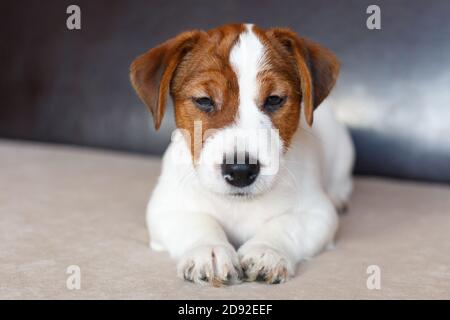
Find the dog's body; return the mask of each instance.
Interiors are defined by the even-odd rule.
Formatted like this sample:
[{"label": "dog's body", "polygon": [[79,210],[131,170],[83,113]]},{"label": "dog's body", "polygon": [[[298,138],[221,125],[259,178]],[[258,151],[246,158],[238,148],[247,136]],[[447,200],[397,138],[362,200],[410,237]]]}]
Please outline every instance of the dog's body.
[{"label": "dog's body", "polygon": [[[176,63],[166,62],[155,93],[159,95],[159,101],[149,101],[149,92],[143,92],[146,83],[143,76],[146,72],[157,73],[155,67],[148,67],[149,61],[162,60],[175,45],[164,44],[166,52],[158,54],[158,48],[151,50],[148,56],[143,56],[132,66],[132,81],[141,98],[146,102],[156,118],[161,115],[161,100],[165,99],[161,87],[166,86],[174,99],[178,127],[184,130],[175,134],[164,156],[162,173],[148,205],[147,220],[153,250],[167,250],[178,262],[178,272],[181,277],[195,282],[234,283],[244,276],[249,280],[264,280],[270,283],[283,282],[294,273],[297,262],[311,257],[332,243],[338,225],[337,210],[346,205],[352,189],[351,173],[353,162],[353,147],[347,130],[336,121],[330,108],[325,105],[315,112],[314,124],[311,128],[313,111],[328,94],[337,76],[337,63],[329,51],[296,38],[286,45],[294,35],[289,31],[279,29],[264,31],[250,25],[232,25],[199,35],[195,42],[206,41],[202,48],[212,41],[218,57],[220,48],[226,52],[227,65],[217,74],[206,81],[194,82],[202,73],[201,67],[188,69],[196,61],[195,45],[190,46],[191,56],[176,57]],[[199,119],[206,128],[201,128],[200,147],[192,138],[197,132],[189,123]],[[237,146],[241,141],[246,146],[243,164],[236,166],[240,152]],[[269,139],[257,138],[257,131],[277,129]],[[294,68],[298,68],[297,76],[283,77]],[[171,68],[169,81],[164,85],[164,74]],[[225,157],[234,154],[234,162],[227,164]],[[305,110],[305,118],[300,117],[300,104]],[[193,35],[179,36],[182,40],[191,39]],[[199,108],[207,113],[192,114]],[[221,76],[227,84],[220,88]],[[284,59],[290,59],[283,68]],[[157,128],[161,119],[155,119]]]}]

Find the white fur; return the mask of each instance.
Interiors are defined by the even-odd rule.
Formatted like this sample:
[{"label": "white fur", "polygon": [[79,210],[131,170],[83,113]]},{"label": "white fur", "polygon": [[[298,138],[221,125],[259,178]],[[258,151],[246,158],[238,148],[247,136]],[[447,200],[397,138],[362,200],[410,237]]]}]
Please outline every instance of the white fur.
[{"label": "white fur", "polygon": [[[255,102],[258,91],[256,76],[264,61],[264,48],[249,26],[231,52],[230,62],[238,78],[240,93],[240,104],[237,118],[234,124],[215,133],[207,140],[201,152],[199,164],[194,168],[186,141],[177,133],[164,155],[162,173],[148,205],[147,220],[153,249],[166,250],[178,261],[178,271],[180,276],[196,282],[212,279],[221,282],[237,282],[241,274],[240,265],[244,266],[247,278],[252,280],[265,275],[268,282],[282,282],[294,274],[297,263],[318,253],[333,241],[338,221],[335,207],[346,204],[352,188],[351,171],[353,160],[353,147],[347,131],[335,119],[329,106],[323,105],[315,112],[315,121],[312,129],[302,120],[289,149],[280,159],[275,159],[282,148],[281,140],[277,134],[269,141],[262,139],[255,139],[252,133],[263,130],[273,130],[270,119],[259,110]],[[251,196],[241,199],[230,195],[235,190],[221,177],[220,166],[224,154],[233,152],[237,140],[252,144],[252,156],[261,160],[262,172],[255,182],[244,190]],[[264,150],[264,142],[272,147],[276,154]],[[279,160],[276,172],[272,172],[274,162]],[[240,130],[245,133],[235,133]]]}]

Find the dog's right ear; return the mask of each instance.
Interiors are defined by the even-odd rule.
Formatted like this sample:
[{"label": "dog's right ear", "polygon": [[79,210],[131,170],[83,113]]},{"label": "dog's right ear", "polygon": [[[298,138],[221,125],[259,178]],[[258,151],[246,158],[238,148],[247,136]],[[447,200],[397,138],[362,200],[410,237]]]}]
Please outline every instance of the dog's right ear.
[{"label": "dog's right ear", "polygon": [[302,86],[301,90],[305,116],[307,123],[311,126],[313,122],[313,112],[328,95],[334,86],[338,76],[340,63],[334,54],[329,50],[316,43],[301,37],[291,30],[282,28],[276,28],[267,30],[267,35],[272,39],[276,39],[293,57],[296,63]]},{"label": "dog's right ear", "polygon": [[153,116],[155,128],[159,129],[165,111],[167,96],[169,92],[170,83],[174,73],[179,63],[183,58],[193,47],[197,42],[202,33],[201,31],[189,31],[181,34],[150,50],[144,54],[136,58],[131,65],[130,70],[130,77],[132,85],[140,98],[147,106]]}]

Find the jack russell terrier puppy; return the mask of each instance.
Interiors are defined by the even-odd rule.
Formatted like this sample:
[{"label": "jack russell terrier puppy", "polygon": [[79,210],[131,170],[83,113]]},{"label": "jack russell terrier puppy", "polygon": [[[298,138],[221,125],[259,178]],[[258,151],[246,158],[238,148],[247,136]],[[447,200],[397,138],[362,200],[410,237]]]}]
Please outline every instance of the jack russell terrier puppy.
[{"label": "jack russell terrier puppy", "polygon": [[175,109],[176,131],[164,156],[161,176],[149,202],[146,216],[153,250],[166,250],[176,259],[179,277],[198,283],[209,283],[215,286],[237,283],[242,280],[282,283],[295,274],[296,264],[315,255],[332,243],[338,224],[337,211],[346,205],[352,189],[353,146],[347,130],[336,121],[329,107],[322,107],[312,114],[333,89],[339,70],[339,63],[333,53],[287,29],[262,29],[253,25],[233,24],[210,30],[184,32],[138,57],[131,65],[131,82],[138,95],[151,111],[156,129],[160,127],[169,94]]}]

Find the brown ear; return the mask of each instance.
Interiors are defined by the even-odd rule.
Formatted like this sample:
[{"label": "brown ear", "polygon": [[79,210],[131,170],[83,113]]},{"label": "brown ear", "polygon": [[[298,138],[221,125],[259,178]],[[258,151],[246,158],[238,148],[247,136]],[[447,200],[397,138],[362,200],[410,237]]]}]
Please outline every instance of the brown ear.
[{"label": "brown ear", "polygon": [[172,77],[179,63],[183,58],[193,47],[200,36],[201,31],[185,32],[148,51],[134,60],[130,68],[130,77],[133,87],[142,101],[146,104],[153,116],[155,128],[159,129],[165,110],[166,102]]},{"label": "brown ear", "polygon": [[311,126],[313,122],[313,112],[329,94],[335,83],[339,73],[340,64],[335,55],[329,50],[309,40],[300,37],[294,32],[288,29],[272,29],[267,32],[269,38],[276,39],[288,52],[294,59],[298,70],[301,83],[302,99],[304,106],[304,111],[307,123]]}]

